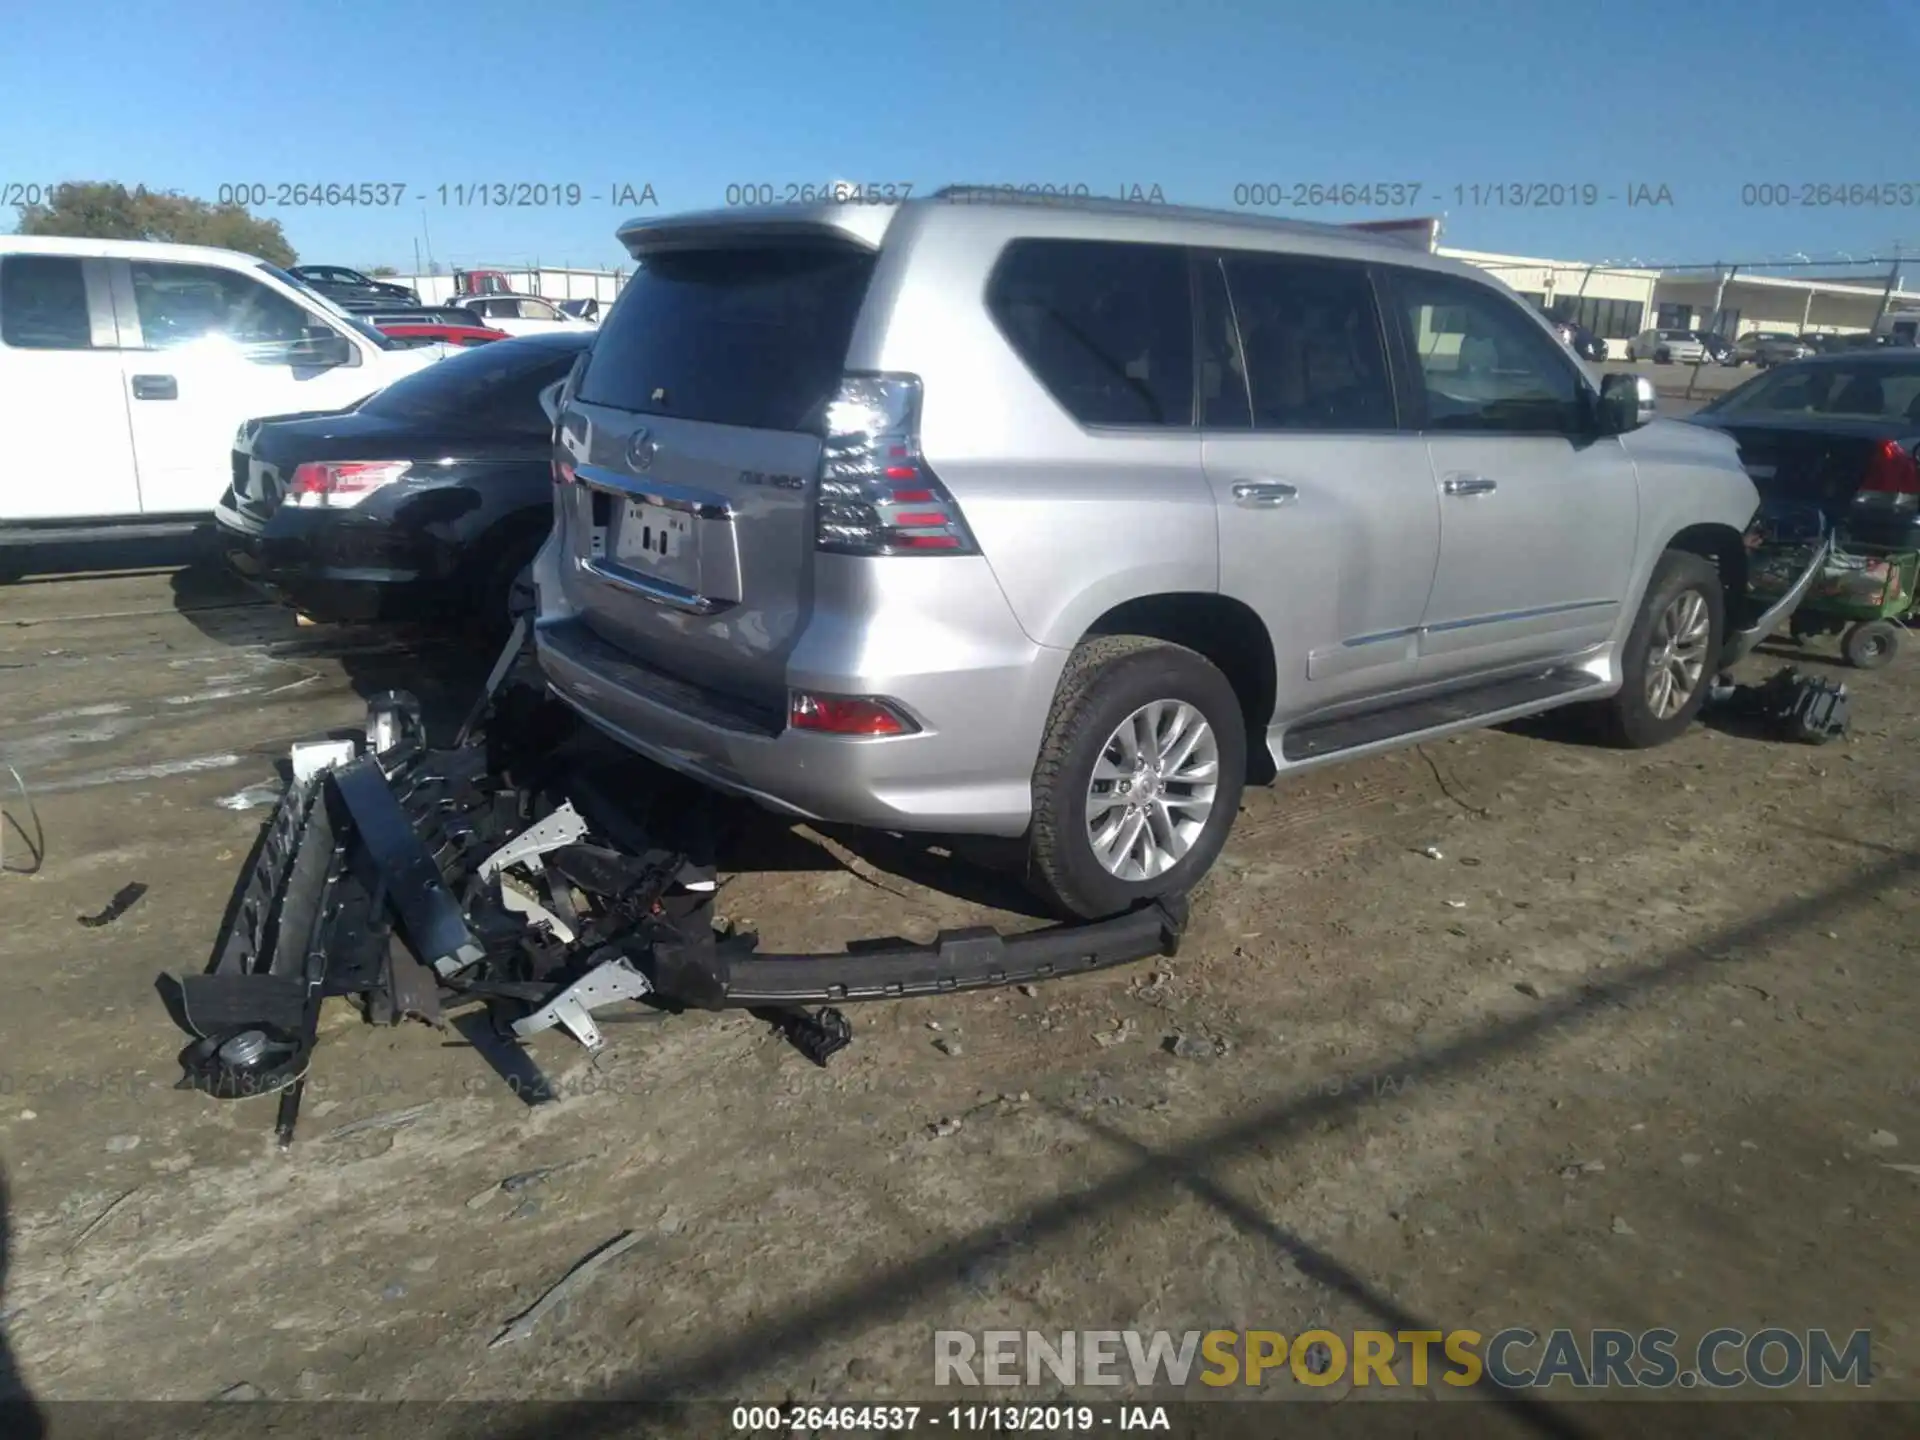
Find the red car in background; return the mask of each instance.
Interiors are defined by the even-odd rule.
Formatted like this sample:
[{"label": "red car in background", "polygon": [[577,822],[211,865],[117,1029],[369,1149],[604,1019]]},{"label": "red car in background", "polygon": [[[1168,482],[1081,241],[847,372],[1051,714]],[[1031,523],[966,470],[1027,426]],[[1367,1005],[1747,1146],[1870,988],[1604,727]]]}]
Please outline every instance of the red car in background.
[{"label": "red car in background", "polygon": [[508,338],[506,332],[477,324],[463,324],[440,322],[387,322],[376,325],[382,332],[410,347],[439,343],[470,347]]}]

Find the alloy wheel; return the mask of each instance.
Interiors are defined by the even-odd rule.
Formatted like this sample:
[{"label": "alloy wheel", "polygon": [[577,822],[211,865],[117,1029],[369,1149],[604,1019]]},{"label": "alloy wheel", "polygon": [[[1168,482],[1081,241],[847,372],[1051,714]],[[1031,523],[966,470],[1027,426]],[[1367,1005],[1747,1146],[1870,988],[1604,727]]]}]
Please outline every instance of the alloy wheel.
[{"label": "alloy wheel", "polygon": [[1650,637],[1645,685],[1649,710],[1657,720],[1667,720],[1680,712],[1691,699],[1705,672],[1712,617],[1705,597],[1697,590],[1687,589],[1675,597],[1663,611]]},{"label": "alloy wheel", "polygon": [[1156,878],[1180,862],[1203,833],[1213,810],[1220,770],[1219,743],[1209,723],[1195,706],[1178,700],[1159,700],[1141,706],[1119,724],[1106,741],[1094,766],[1087,799],[1087,836],[1096,859],[1108,873],[1125,882]]}]

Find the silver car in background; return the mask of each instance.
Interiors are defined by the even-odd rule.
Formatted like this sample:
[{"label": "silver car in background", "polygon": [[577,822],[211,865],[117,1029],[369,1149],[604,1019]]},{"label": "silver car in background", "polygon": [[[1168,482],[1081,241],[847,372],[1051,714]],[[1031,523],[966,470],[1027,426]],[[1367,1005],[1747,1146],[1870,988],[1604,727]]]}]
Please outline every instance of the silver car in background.
[{"label": "silver car in background", "polygon": [[1029,881],[1063,914],[1094,917],[1195,884],[1225,844],[1245,784],[1582,701],[1627,745],[1664,742],[1690,723],[1717,665],[1751,640],[1743,543],[1758,497],[1726,437],[1654,417],[1651,385],[1626,374],[1595,381],[1515,292],[1471,267],[1346,229],[1178,207],[1092,200],[1032,203],[963,188],[908,202],[735,209],[631,222],[620,233],[638,268],[555,403],[556,527],[536,566],[538,658],[554,691],[592,724],[662,764],[790,815],[904,832],[1025,837]]},{"label": "silver car in background", "polygon": [[1815,353],[1812,347],[1797,334],[1788,332],[1752,331],[1740,336],[1734,343],[1732,359],[1735,366],[1750,363],[1763,367],[1803,359]]},{"label": "silver car in background", "polygon": [[1626,354],[1629,360],[1649,360],[1659,363],[1695,364],[1708,359],[1708,353],[1700,338],[1690,329],[1648,329],[1637,334],[1627,343]]}]

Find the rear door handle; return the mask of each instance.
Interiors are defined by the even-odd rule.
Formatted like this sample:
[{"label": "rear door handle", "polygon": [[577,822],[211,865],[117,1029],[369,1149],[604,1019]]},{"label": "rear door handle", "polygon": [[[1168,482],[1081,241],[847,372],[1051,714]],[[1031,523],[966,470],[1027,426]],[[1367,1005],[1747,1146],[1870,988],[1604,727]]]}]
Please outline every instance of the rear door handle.
[{"label": "rear door handle", "polygon": [[174,400],[178,398],[177,379],[171,375],[134,375],[130,381],[134,398],[144,400]]},{"label": "rear door handle", "polygon": [[1298,488],[1291,484],[1275,481],[1239,481],[1232,485],[1232,494],[1236,504],[1248,508],[1277,508],[1294,502],[1298,495]]},{"label": "rear door handle", "polygon": [[1496,481],[1480,476],[1460,473],[1447,476],[1443,481],[1443,492],[1450,496],[1468,496],[1491,493],[1497,490]]}]

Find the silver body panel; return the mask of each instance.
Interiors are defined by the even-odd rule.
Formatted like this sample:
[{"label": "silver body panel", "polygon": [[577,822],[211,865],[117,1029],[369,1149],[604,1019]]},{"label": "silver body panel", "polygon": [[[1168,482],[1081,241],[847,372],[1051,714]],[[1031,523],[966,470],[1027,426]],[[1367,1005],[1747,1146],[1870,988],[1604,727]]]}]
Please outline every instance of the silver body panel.
[{"label": "silver body panel", "polygon": [[[1019,835],[1030,821],[1032,773],[1056,687],[1071,650],[1117,606],[1164,596],[1228,596],[1257,615],[1273,647],[1276,696],[1264,741],[1277,770],[1304,768],[1281,754],[1288,728],[1546,667],[1581,670],[1593,684],[1553,704],[1617,691],[1619,654],[1658,556],[1678,531],[1703,524],[1744,531],[1759,501],[1726,436],[1663,420],[1612,438],[1427,432],[1413,426],[1375,433],[1087,427],[1060,405],[1006,338],[985,299],[994,264],[1015,239],[1078,238],[1317,257],[1459,276],[1528,317],[1590,394],[1594,379],[1513,293],[1469,266],[1343,229],[1160,206],[923,202],[892,206],[848,205],[715,212],[632,224],[621,233],[638,258],[660,249],[829,239],[875,257],[843,368],[921,377],[920,448],[978,542],[978,556],[848,556],[815,551],[811,515],[821,449],[816,436],[627,413],[558,396],[559,455],[576,465],[582,485],[557,487],[556,530],[536,564],[539,658],[555,692],[608,733],[664,764],[793,815],[893,829]],[[593,538],[594,493],[680,512],[701,530],[697,573],[671,560],[607,568],[608,535]],[[783,724],[786,692],[889,697],[922,728],[912,735],[862,739],[794,731]],[[1344,759],[1520,714],[1531,705],[1329,757]],[[640,470],[630,455],[637,428],[654,447]]]}]

